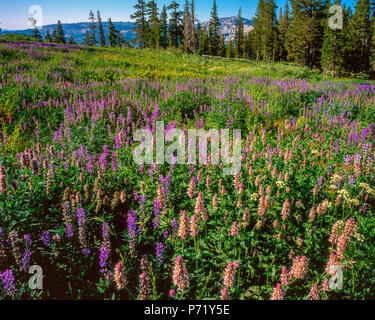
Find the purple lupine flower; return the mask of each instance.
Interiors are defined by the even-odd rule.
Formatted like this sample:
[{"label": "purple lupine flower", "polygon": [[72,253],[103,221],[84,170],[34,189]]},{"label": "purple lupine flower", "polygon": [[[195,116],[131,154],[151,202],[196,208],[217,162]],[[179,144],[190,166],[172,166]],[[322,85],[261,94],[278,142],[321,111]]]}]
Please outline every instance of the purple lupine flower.
[{"label": "purple lupine flower", "polygon": [[53,241],[49,231],[44,231],[41,236],[42,243],[43,242],[47,247],[51,247],[51,246],[53,243]]},{"label": "purple lupine flower", "polygon": [[103,153],[100,155],[100,159],[99,160],[101,169],[104,171],[106,170],[106,160],[108,153],[108,147],[109,146],[105,145],[103,147]]},{"label": "purple lupine flower", "polygon": [[94,170],[93,169],[93,157],[88,157],[87,160],[87,171],[91,174],[93,174]]},{"label": "purple lupine flower", "polygon": [[81,246],[82,252],[86,257],[90,252],[89,248],[87,248],[86,237],[85,229],[86,221],[86,216],[84,208],[80,207],[82,208],[77,209],[77,215],[79,230],[78,228],[79,234],[79,238]]},{"label": "purple lupine flower", "polygon": [[110,249],[109,230],[109,226],[106,222],[102,224],[102,235],[103,239],[102,244],[100,248],[100,253],[99,260],[100,268],[101,266],[100,272],[106,274],[108,271],[107,265],[111,247]]},{"label": "purple lupine flower", "polygon": [[136,226],[137,220],[136,211],[130,210],[128,213],[127,222],[129,241],[129,245],[131,249],[134,249],[135,248],[136,238],[136,232],[137,234]]},{"label": "purple lupine flower", "polygon": [[369,144],[364,144],[362,148],[362,151],[365,156],[368,152],[369,148]]},{"label": "purple lupine flower", "polygon": [[155,198],[153,204],[154,208],[154,212],[153,227],[155,229],[159,228],[160,224],[160,205],[159,198]]},{"label": "purple lupine flower", "polygon": [[72,238],[74,234],[74,231],[73,226],[71,222],[70,210],[70,206],[69,201],[66,201],[62,204],[64,215],[65,230],[67,238]]},{"label": "purple lupine flower", "polygon": [[0,275],[0,279],[3,284],[4,288],[4,289],[7,293],[7,295],[11,296],[15,294],[17,291],[16,287],[14,282],[15,278],[13,274],[13,270],[12,269],[8,269],[1,273]]},{"label": "purple lupine flower", "polygon": [[164,239],[167,240],[169,236],[169,234],[168,230],[167,230],[163,232]]},{"label": "purple lupine flower", "polygon": [[346,155],[344,158],[344,164],[346,165],[350,165],[351,161],[351,155]]},{"label": "purple lupine flower", "polygon": [[349,185],[351,185],[355,184],[356,180],[354,175],[350,175],[348,181]]},{"label": "purple lupine flower", "polygon": [[141,194],[139,197],[140,209],[141,213],[144,213],[144,207],[146,200],[146,196],[145,194]]},{"label": "purple lupine flower", "polygon": [[171,223],[172,233],[174,237],[175,237],[179,228],[179,227],[178,223],[176,219],[173,219]]},{"label": "purple lupine flower", "polygon": [[117,134],[115,136],[115,147],[118,149],[122,148],[121,147],[121,143],[120,136],[121,135]]},{"label": "purple lupine flower", "polygon": [[27,271],[30,265],[31,251],[31,246],[32,242],[30,234],[26,234],[24,235],[25,245],[25,250],[23,254],[21,262],[22,264],[22,269],[25,271]]},{"label": "purple lupine flower", "polygon": [[118,165],[117,154],[115,150],[113,153],[112,151],[112,171],[117,171],[118,167]]},{"label": "purple lupine flower", "polygon": [[158,265],[161,265],[163,263],[163,259],[164,245],[160,242],[159,241],[156,245],[156,258]]}]

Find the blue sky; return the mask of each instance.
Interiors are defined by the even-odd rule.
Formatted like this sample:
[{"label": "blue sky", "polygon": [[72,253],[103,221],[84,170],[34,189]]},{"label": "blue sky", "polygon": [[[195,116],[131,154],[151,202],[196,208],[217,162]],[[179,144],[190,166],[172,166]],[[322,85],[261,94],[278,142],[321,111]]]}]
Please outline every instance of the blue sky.
[{"label": "blue sky", "polygon": [[[99,9],[101,12],[103,20],[107,20],[109,16],[114,21],[130,21],[130,16],[134,11],[133,6],[137,0],[66,0],[62,1],[50,0],[0,0],[0,28],[5,29],[24,29],[28,28],[28,19],[33,15],[28,13],[30,5],[39,5],[43,10],[43,25],[56,23],[59,18],[64,23],[87,21],[90,8],[95,12]],[[242,7],[242,13],[243,17],[250,18],[254,16],[258,0],[217,0],[218,12],[220,17],[226,17],[236,15],[240,6]],[[208,20],[212,6],[213,0],[195,0],[197,17],[201,21]],[[157,0],[159,8],[165,4],[169,4],[172,0]],[[283,7],[286,0],[276,0],[277,5]],[[343,0],[344,3],[351,4],[356,0]],[[175,0],[183,6],[185,0]]]}]

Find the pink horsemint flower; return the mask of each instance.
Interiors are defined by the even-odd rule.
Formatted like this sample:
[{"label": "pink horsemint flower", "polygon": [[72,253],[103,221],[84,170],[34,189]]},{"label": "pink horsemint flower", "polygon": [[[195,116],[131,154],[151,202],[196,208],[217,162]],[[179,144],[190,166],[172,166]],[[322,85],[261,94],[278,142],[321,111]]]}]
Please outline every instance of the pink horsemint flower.
[{"label": "pink horsemint flower", "polygon": [[124,269],[123,266],[121,262],[118,262],[116,265],[114,275],[114,279],[118,290],[121,290],[125,287],[127,282],[126,277],[124,273]]},{"label": "pink horsemint flower", "polygon": [[228,288],[224,287],[222,290],[221,296],[221,300],[228,300],[230,299],[229,292]]},{"label": "pink horsemint flower", "polygon": [[319,300],[319,291],[317,282],[315,282],[312,287],[310,291],[309,298],[309,300]]},{"label": "pink horsemint flower", "polygon": [[175,290],[171,289],[170,291],[169,289],[169,296],[172,298],[174,298],[176,293]]},{"label": "pink horsemint flower", "polygon": [[181,212],[180,223],[178,233],[178,237],[182,239],[186,239],[187,238],[189,226],[188,225],[188,219],[187,214],[185,210],[184,210],[182,211]]},{"label": "pink horsemint flower", "polygon": [[324,292],[328,291],[329,283],[329,279],[324,279],[322,286],[322,291]]},{"label": "pink horsemint flower", "polygon": [[173,272],[173,282],[174,284],[180,292],[183,292],[189,285],[189,280],[187,270],[185,265],[181,256],[178,256],[175,261],[175,264]]},{"label": "pink horsemint flower", "polygon": [[198,233],[199,221],[198,215],[194,214],[193,215],[191,218],[190,231],[192,237],[196,237]]},{"label": "pink horsemint flower", "polygon": [[290,279],[290,275],[286,267],[284,265],[281,270],[281,283],[283,286],[287,286],[289,283]]},{"label": "pink horsemint flower", "polygon": [[288,199],[287,198],[284,202],[282,210],[281,215],[282,220],[285,221],[289,214],[290,208],[290,203]]},{"label": "pink horsemint flower", "polygon": [[305,256],[298,256],[294,259],[293,264],[290,273],[291,279],[295,278],[296,279],[303,279],[306,273],[307,269],[307,257]]},{"label": "pink horsemint flower", "polygon": [[273,293],[271,299],[272,300],[283,300],[285,295],[285,293],[281,284],[279,283],[278,282],[275,288],[274,287]]},{"label": "pink horsemint flower", "polygon": [[337,255],[333,253],[331,253],[328,261],[326,267],[326,272],[331,275],[334,275],[335,273],[335,271],[331,270],[331,267],[334,266],[341,264],[339,263]]},{"label": "pink horsemint flower", "polygon": [[224,274],[224,278],[223,283],[224,287],[231,288],[233,285],[236,271],[237,267],[238,269],[239,263],[238,261],[232,261],[234,262],[229,262]]},{"label": "pink horsemint flower", "polygon": [[140,296],[140,300],[149,300],[150,290],[149,278],[146,272],[142,272],[140,275],[139,279],[140,285],[139,284]]},{"label": "pink horsemint flower", "polygon": [[232,237],[236,237],[238,234],[238,226],[237,221],[234,221],[234,222],[231,229],[231,235]]}]

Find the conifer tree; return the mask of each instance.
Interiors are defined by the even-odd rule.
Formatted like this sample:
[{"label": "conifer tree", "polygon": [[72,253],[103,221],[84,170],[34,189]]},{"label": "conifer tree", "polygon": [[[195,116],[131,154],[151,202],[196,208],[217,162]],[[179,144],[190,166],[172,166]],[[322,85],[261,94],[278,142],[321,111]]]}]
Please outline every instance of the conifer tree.
[{"label": "conifer tree", "polygon": [[104,47],[106,45],[105,40],[104,32],[103,28],[102,21],[100,14],[100,12],[98,9],[97,14],[97,18],[99,33],[99,41],[100,47]]},{"label": "conifer tree", "polygon": [[150,46],[154,49],[159,48],[160,44],[160,35],[158,11],[157,5],[155,0],[150,0],[146,5],[146,14],[148,17],[149,33],[149,37],[148,35]]},{"label": "conifer tree", "polygon": [[327,22],[327,9],[329,6],[329,0],[291,0],[292,16],[290,27],[287,34],[288,40],[286,44],[289,58],[295,62],[310,67],[320,67],[321,51],[323,40],[323,32],[324,26]]},{"label": "conifer tree", "polygon": [[181,38],[180,45],[183,51],[186,51],[185,38],[185,26],[187,22],[187,21],[185,20],[190,19],[190,8],[189,1],[187,0],[185,0],[182,23],[181,27],[183,32],[182,33]]},{"label": "conifer tree", "polygon": [[71,35],[69,39],[69,44],[72,45],[76,45],[76,41],[75,43],[73,36]]},{"label": "conifer tree", "polygon": [[160,46],[165,49],[166,48],[168,47],[168,23],[167,18],[168,20],[167,14],[167,10],[165,5],[164,5],[161,12],[159,20],[160,26],[159,24],[160,34]]},{"label": "conifer tree", "polygon": [[218,56],[225,57],[226,57],[226,53],[225,38],[223,34],[222,33],[220,40],[220,42],[218,50]]},{"label": "conifer tree", "polygon": [[[324,74],[329,75],[336,76],[340,76],[343,71],[344,67],[344,56],[345,34],[347,31],[347,16],[345,7],[344,5],[343,10],[344,17],[342,29],[332,29],[327,22],[324,29],[324,36],[323,40],[322,49],[321,66]],[[336,0],[335,4],[341,6],[341,0]]]},{"label": "conifer tree", "polygon": [[236,29],[234,41],[235,41],[236,56],[237,58],[241,58],[243,57],[244,49],[244,26],[241,11],[241,7],[239,10],[237,19],[236,24]]},{"label": "conifer tree", "polygon": [[216,56],[220,41],[220,24],[217,11],[216,0],[214,0],[213,5],[213,7],[211,13],[211,18],[209,24],[209,54],[213,56]]},{"label": "conifer tree", "polygon": [[56,30],[54,30],[54,42],[58,43],[62,43],[65,44],[66,42],[65,36],[60,20],[58,20]]},{"label": "conifer tree", "polygon": [[193,53],[195,53],[196,49],[196,40],[195,23],[195,11],[194,0],[191,0],[191,13],[192,29],[193,42],[193,46],[194,48]]},{"label": "conifer tree", "polygon": [[193,27],[192,20],[190,14],[189,14],[185,17],[184,26],[184,51],[190,53],[194,53],[195,51],[195,45]]},{"label": "conifer tree", "polygon": [[356,73],[359,72],[370,72],[370,60],[371,48],[372,34],[370,18],[370,0],[358,0],[356,4],[356,8],[348,28],[348,44],[350,44],[351,50],[348,50],[349,55],[348,64],[350,64],[351,70]]},{"label": "conifer tree", "polygon": [[183,12],[178,10],[179,9],[179,5],[176,1],[172,1],[172,3],[166,8],[171,11],[169,23],[169,38],[170,46],[173,46],[178,49],[181,38],[181,28],[182,16]]},{"label": "conifer tree", "polygon": [[87,43],[88,46],[96,46],[97,42],[96,40],[96,36],[95,17],[92,10],[90,10],[89,17],[90,22],[91,20],[90,29],[90,35],[88,36]]},{"label": "conifer tree", "polygon": [[118,45],[118,42],[116,30],[111,20],[111,18],[109,18],[108,21],[108,44],[110,47],[114,47]]},{"label": "conifer tree", "polygon": [[31,31],[30,36],[34,38],[37,41],[42,41],[43,39],[43,38],[40,32],[36,26],[34,26]]},{"label": "conifer tree", "polygon": [[147,39],[149,25],[148,27],[146,12],[146,4],[144,0],[138,0],[137,4],[136,4],[132,7],[137,10],[136,11],[132,16],[131,14],[131,19],[135,19],[134,27],[133,30],[135,34],[135,37],[133,41],[135,43],[141,48],[146,48],[148,45],[148,37]]},{"label": "conifer tree", "polygon": [[289,30],[289,7],[288,2],[287,0],[284,8],[284,12],[281,8],[280,13],[277,30],[278,28],[278,60],[285,61],[287,60],[287,51],[286,47],[288,30]]},{"label": "conifer tree", "polygon": [[46,30],[45,41],[48,42],[52,42],[52,39],[50,34],[49,29]]},{"label": "conifer tree", "polygon": [[229,58],[233,58],[233,45],[231,39],[228,43],[226,53],[226,57]]}]

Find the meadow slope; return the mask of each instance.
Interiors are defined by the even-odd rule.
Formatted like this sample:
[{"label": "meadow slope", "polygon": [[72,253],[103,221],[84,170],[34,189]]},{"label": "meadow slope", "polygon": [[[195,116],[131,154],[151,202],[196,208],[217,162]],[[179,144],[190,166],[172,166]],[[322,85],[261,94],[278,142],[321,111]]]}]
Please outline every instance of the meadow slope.
[{"label": "meadow slope", "polygon": [[[99,49],[29,43],[3,43],[0,47],[0,296],[6,299],[51,299],[56,298],[89,299],[370,299],[375,297],[375,189],[374,150],[375,84],[325,79],[317,72],[289,64],[259,64],[244,60],[214,59],[171,52],[129,49]],[[241,172],[236,175],[223,175],[223,164],[212,163],[191,165],[174,163],[174,158],[165,163],[137,165],[133,159],[133,152],[139,143],[133,140],[136,128],[150,128],[154,133],[157,121],[164,121],[165,129],[241,129]],[[28,287],[30,265],[42,266],[44,277],[44,290],[33,290]],[[327,282],[334,274],[333,265],[343,273],[343,289],[330,290]]]}]

